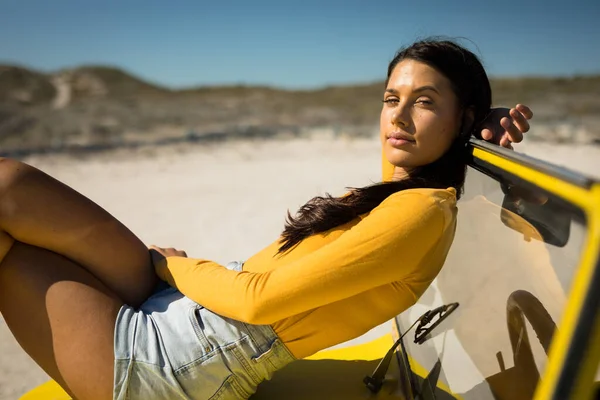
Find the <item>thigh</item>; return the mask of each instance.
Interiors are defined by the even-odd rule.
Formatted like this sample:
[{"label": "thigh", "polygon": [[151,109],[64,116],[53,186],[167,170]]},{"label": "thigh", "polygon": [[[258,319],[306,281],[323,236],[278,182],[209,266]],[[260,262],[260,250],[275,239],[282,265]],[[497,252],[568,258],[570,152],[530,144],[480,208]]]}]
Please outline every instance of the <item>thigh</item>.
[{"label": "thigh", "polygon": [[73,396],[79,399],[112,399],[114,367],[114,327],[117,314],[122,304],[121,300],[88,272],[64,257],[46,250],[16,242],[0,265],[0,310],[8,326],[21,346],[44,370]]},{"label": "thigh", "polygon": [[146,246],[128,229],[114,217],[92,201],[71,188],[37,169],[14,160],[0,158],[0,227],[13,238],[21,242],[50,250],[71,259],[90,272],[128,304],[137,306],[148,297],[157,281]]}]

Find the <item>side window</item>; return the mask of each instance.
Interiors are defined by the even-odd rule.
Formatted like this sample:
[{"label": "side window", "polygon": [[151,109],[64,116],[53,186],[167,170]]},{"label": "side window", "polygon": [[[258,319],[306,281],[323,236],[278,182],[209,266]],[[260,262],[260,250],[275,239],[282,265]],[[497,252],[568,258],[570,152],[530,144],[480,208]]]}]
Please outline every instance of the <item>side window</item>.
[{"label": "side window", "polygon": [[[437,381],[436,398],[445,398],[443,392],[457,394],[466,399],[530,399],[547,362],[547,353],[556,325],[560,322],[571,282],[578,264],[586,233],[585,221],[579,211],[572,206],[532,186],[506,177],[500,182],[470,167],[463,197],[459,202],[458,223],[454,242],[441,273],[415,306],[400,316],[401,329],[406,329],[426,311],[442,305],[456,302],[460,305],[451,315],[432,331],[431,336],[421,344],[414,344],[412,333],[406,336],[405,348],[413,371],[430,371],[441,368]],[[417,378],[417,391],[423,379]]]}]

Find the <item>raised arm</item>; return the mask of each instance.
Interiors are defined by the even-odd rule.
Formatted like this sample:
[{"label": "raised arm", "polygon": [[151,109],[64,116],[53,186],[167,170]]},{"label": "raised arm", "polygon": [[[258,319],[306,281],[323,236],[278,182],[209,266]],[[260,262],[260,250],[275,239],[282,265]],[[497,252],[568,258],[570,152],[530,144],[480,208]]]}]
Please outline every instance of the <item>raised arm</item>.
[{"label": "raised arm", "polygon": [[434,249],[441,237],[446,223],[444,211],[438,200],[425,194],[407,191],[392,195],[360,222],[343,234],[338,239],[298,260],[264,273],[243,272],[231,271],[212,261],[191,259],[180,257],[168,257],[156,262],[156,270],[159,277],[178,289],[188,297],[218,314],[253,324],[269,324],[290,316],[349,297],[376,287],[406,278],[416,271],[427,254]]}]

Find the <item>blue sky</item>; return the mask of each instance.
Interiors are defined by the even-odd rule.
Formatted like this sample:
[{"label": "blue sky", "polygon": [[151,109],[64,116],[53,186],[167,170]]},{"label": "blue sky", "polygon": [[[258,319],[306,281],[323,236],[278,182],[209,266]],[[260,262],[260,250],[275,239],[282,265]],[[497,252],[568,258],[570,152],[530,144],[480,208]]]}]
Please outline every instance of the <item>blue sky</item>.
[{"label": "blue sky", "polygon": [[0,63],[12,63],[47,71],[86,64],[107,64],[121,67],[145,79],[172,87],[229,84],[261,84],[294,88],[308,88],[336,84],[383,80],[387,64],[399,47],[421,37],[435,35],[469,38],[464,43],[480,55],[492,76],[539,75],[566,75],[600,73],[600,1],[488,1],[482,0],[380,1],[376,0],[318,1],[311,0],[291,1],[205,1],[107,0],[96,2],[57,0],[0,0]]}]

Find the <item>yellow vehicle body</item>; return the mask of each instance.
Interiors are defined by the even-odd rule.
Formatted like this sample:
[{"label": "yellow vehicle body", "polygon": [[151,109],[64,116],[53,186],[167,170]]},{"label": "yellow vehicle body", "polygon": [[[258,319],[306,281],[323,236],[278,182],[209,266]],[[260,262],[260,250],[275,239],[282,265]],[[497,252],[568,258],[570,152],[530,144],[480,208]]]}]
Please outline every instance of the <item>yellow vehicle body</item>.
[{"label": "yellow vehicle body", "polygon": [[[459,217],[456,237],[447,261],[436,281],[414,306],[391,321],[359,338],[292,364],[277,373],[271,381],[263,383],[252,399],[352,400],[357,399],[531,399],[540,400],[593,399],[599,397],[600,320],[600,182],[531,158],[473,139],[465,194],[459,203]],[[55,382],[49,382],[22,396],[23,400],[70,399]],[[391,349],[395,351],[388,368],[378,369],[384,372],[381,389],[375,393],[364,384],[363,379],[372,374],[380,362]],[[427,312],[451,303],[458,307],[430,326],[416,325]]]}]

